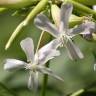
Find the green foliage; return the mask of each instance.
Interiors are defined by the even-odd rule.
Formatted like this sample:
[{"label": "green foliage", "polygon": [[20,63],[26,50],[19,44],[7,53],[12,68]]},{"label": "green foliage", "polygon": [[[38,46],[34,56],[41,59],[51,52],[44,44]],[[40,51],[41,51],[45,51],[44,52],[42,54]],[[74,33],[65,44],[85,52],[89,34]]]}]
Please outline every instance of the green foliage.
[{"label": "green foliage", "polygon": [[33,5],[37,2],[39,1],[37,0],[0,0],[0,7],[5,7],[15,9],[13,8],[17,9],[22,8],[28,6]]},{"label": "green foliage", "polygon": [[[34,41],[35,47],[36,48],[39,38],[41,31],[37,29],[34,25],[32,21],[31,22],[31,23],[20,31],[21,32],[16,38],[11,45],[11,46],[6,52],[4,49],[7,42],[13,31],[25,17],[24,17],[20,15],[16,16],[12,16],[12,14],[14,11],[15,10],[10,11],[10,10],[8,11],[6,13],[6,11],[2,14],[0,14],[0,55],[0,92],[0,96],[15,96],[14,94],[15,92],[17,96],[34,96],[32,91],[29,91],[27,88],[27,83],[28,73],[27,73],[23,70],[16,72],[18,71],[12,72],[8,72],[3,69],[4,60],[7,58],[15,58],[23,60],[26,60],[25,54],[23,52],[20,47],[20,41],[25,38],[28,37],[32,37]],[[93,51],[96,55],[96,41],[94,42],[90,42],[86,40],[80,36],[76,36],[78,37],[74,38],[74,42],[78,45],[84,54],[85,58],[81,60],[75,61],[71,61],[69,58],[65,48],[60,48],[60,50],[62,54],[61,56],[50,61],[50,67],[59,75],[64,78],[64,83],[59,82],[50,77],[49,78],[47,89],[47,95],[45,96],[63,96],[66,94],[70,94],[78,90],[83,88],[89,91],[95,92],[96,90],[96,84],[95,84],[90,87],[91,84],[93,84],[93,82],[96,82],[96,71],[94,71],[94,64],[96,61],[93,55]],[[42,40],[41,45],[43,45],[50,40],[50,36],[49,34],[45,34],[44,38],[43,36],[43,42]],[[42,84],[43,76],[40,76],[39,82],[40,82],[38,95],[39,94],[40,94]],[[75,11],[76,9],[74,11],[74,12],[76,15],[79,13]],[[81,11],[79,10],[77,9],[78,10],[76,11]],[[1,84],[2,82],[4,85]],[[95,86],[94,87],[94,88],[91,87]],[[87,15],[89,15],[88,13]],[[5,86],[6,84],[6,88]],[[14,91],[15,90],[17,91]],[[11,92],[12,91],[14,92]]]},{"label": "green foliage", "polygon": [[17,96],[12,93],[14,92],[12,92],[8,89],[2,84],[0,82],[0,96]]},{"label": "green foliage", "polygon": [[86,5],[90,5],[91,6],[96,4],[96,0],[92,0],[90,3],[90,0],[73,0],[79,2]]}]

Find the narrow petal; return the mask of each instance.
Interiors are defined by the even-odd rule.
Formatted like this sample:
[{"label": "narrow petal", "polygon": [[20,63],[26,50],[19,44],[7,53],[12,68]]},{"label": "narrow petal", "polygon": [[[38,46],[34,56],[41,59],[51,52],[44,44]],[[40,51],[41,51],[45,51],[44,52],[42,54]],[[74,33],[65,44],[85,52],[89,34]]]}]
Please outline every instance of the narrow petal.
[{"label": "narrow petal", "polygon": [[65,3],[67,4],[63,4],[61,7],[60,18],[60,32],[66,31],[64,32],[66,32],[68,28],[68,24],[69,18],[71,15],[73,8],[73,7],[71,3]]},{"label": "narrow petal", "polygon": [[86,34],[85,35],[88,33],[90,33],[86,31],[95,32],[96,30],[96,23],[91,21],[90,22],[85,22],[83,25],[85,28],[84,32],[80,33],[82,34]]},{"label": "narrow petal", "polygon": [[15,59],[7,59],[5,62],[4,66],[4,70],[10,70],[8,71],[13,70],[14,70],[22,68],[24,68],[26,64],[25,62]]},{"label": "narrow petal", "polygon": [[87,40],[90,41],[94,40],[93,39],[93,36],[92,36],[95,31],[94,30],[90,30],[86,29],[82,34],[81,32],[82,37]]},{"label": "narrow petal", "polygon": [[55,37],[58,37],[59,33],[57,28],[53,25],[45,15],[41,14],[37,15],[37,16],[34,21],[35,25],[42,30],[49,32],[49,33]]},{"label": "narrow petal", "polygon": [[96,24],[93,22],[85,22],[87,23],[83,23],[71,29],[70,28],[69,35],[74,36],[80,34],[87,34],[87,31],[95,30],[96,28]]},{"label": "narrow petal", "polygon": [[27,37],[27,38],[21,41],[20,43],[21,47],[25,53],[27,57],[28,62],[29,61],[33,61],[34,59],[34,47],[33,40],[29,37]]},{"label": "narrow petal", "polygon": [[35,62],[38,62],[38,64],[44,64],[49,60],[55,57],[55,56],[59,56],[60,54],[59,50],[56,50],[56,49],[60,44],[58,40],[56,39],[53,40],[49,43],[40,49],[35,55]]},{"label": "narrow petal", "polygon": [[83,32],[84,32],[85,28],[82,24],[78,26],[70,29],[68,35],[72,36],[72,37],[77,35]]},{"label": "narrow petal", "polygon": [[73,43],[71,39],[68,39],[68,40],[65,46],[67,47],[70,57],[73,61],[74,60],[85,58],[84,57],[82,53],[78,47]]},{"label": "narrow petal", "polygon": [[30,75],[28,81],[28,87],[30,90],[34,90],[36,92],[38,88],[38,72],[32,72],[31,70]]},{"label": "narrow petal", "polygon": [[48,75],[53,77],[58,80],[63,81],[65,81],[63,79],[55,74],[54,73],[50,68],[47,68],[43,66],[38,66],[38,71],[44,74],[48,74]]}]

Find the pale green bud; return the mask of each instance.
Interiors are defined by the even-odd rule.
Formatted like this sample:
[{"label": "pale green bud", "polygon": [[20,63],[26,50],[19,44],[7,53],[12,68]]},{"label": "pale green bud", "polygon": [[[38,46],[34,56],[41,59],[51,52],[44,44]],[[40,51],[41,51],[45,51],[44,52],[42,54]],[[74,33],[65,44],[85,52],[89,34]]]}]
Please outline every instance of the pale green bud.
[{"label": "pale green bud", "polygon": [[[60,25],[60,9],[57,5],[53,4],[52,6],[51,4],[51,12],[52,18],[54,22],[57,27]],[[84,17],[80,17],[72,14],[69,19],[69,23],[70,27],[72,27],[78,24],[82,23],[82,22],[84,19]]]},{"label": "pale green bud", "polygon": [[60,9],[56,4],[52,4],[51,7],[51,12],[52,18],[57,27],[59,26],[60,22]]}]

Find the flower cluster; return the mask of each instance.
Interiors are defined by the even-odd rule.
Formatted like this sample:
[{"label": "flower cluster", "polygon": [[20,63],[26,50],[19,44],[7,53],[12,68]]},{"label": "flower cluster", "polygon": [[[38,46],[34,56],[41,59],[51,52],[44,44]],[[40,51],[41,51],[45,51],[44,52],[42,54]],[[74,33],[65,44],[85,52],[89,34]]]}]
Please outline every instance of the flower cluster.
[{"label": "flower cluster", "polygon": [[86,23],[77,26],[73,28],[69,29],[68,23],[69,19],[69,18],[71,15],[73,7],[72,4],[68,3],[67,4],[63,4],[61,7],[60,14],[60,22],[58,28],[52,24],[46,16],[42,14],[42,13],[38,15],[35,19],[35,24],[38,28],[47,32],[48,32],[57,39],[59,40],[59,46],[63,46],[62,45],[66,47],[68,50],[69,55],[72,60],[80,58],[81,59],[84,57],[82,53],[78,47],[72,42],[72,38],[77,35],[82,33],[86,34],[85,31],[90,29],[90,27],[88,26],[92,25],[90,26],[93,26],[91,22],[90,24],[91,25],[87,24],[88,23],[84,24]]},{"label": "flower cluster", "polygon": [[84,57],[82,52],[80,50],[74,43],[72,40],[73,37],[79,35],[77,34],[82,34],[83,36],[87,36],[87,35],[92,32],[90,31],[93,30],[93,32],[96,28],[94,27],[96,26],[95,23],[90,21],[84,22],[83,23],[79,25],[74,27],[75,28],[69,28],[68,22],[69,20],[70,15],[71,17],[73,7],[72,4],[68,3],[61,5],[60,16],[60,20],[59,24],[61,24],[57,27],[49,21],[49,19],[43,14],[42,13],[38,14],[34,21],[35,25],[42,30],[48,32],[54,37],[56,38],[47,44],[43,47],[38,50],[34,56],[34,46],[33,41],[32,39],[28,37],[20,42],[21,47],[22,49],[25,53],[27,58],[27,62],[21,61],[22,60],[12,59],[7,59],[4,65],[4,69],[7,70],[13,70],[17,69],[24,68],[27,70],[28,70],[29,74],[28,84],[28,88],[33,89],[31,88],[37,89],[38,85],[38,72],[45,74],[47,74],[53,77],[62,81],[63,81],[63,79],[53,73],[53,72],[50,68],[46,68],[45,66],[46,62],[47,62],[55,57],[60,55],[60,51],[57,48],[61,46],[63,46],[67,49],[71,59],[74,60],[78,59],[82,59]]},{"label": "flower cluster", "polygon": [[34,48],[33,40],[31,38],[27,37],[26,39],[22,40],[20,44],[22,49],[25,53],[27,58],[27,62],[21,61],[22,60],[12,59],[7,59],[5,63],[4,68],[6,70],[13,70],[17,69],[24,68],[29,71],[28,87],[30,89],[37,89],[38,83],[38,72],[45,74],[47,74],[54,77],[55,78],[60,80],[63,81],[63,79],[53,73],[53,72],[50,68],[46,68],[44,65],[47,61],[55,57],[55,56],[59,56],[60,54],[59,50],[56,50],[58,43],[57,45],[58,41],[56,39],[52,41],[40,49],[39,48],[38,53],[37,51],[34,56]]}]

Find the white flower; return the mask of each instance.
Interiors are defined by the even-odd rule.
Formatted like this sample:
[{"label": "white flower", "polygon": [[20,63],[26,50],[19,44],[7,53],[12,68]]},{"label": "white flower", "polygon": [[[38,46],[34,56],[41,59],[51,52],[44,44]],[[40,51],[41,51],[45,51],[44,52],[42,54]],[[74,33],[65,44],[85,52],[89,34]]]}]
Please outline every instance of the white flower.
[{"label": "white flower", "polygon": [[78,59],[78,58],[82,59],[84,57],[82,53],[78,47],[73,43],[71,39],[78,34],[80,34],[83,30],[84,32],[85,27],[83,26],[82,25],[82,24],[73,28],[69,29],[68,21],[70,16],[72,12],[73,7],[72,4],[68,3],[65,4],[64,3],[61,7],[60,14],[60,24],[58,28],[52,24],[46,16],[41,13],[42,14],[37,15],[37,16],[34,21],[35,25],[42,30],[43,30],[50,33],[52,35],[60,41],[59,43],[67,48],[70,56],[72,60],[74,59]]},{"label": "white flower", "polygon": [[93,5],[93,10],[95,10],[96,12],[96,5]]},{"label": "white flower", "polygon": [[29,71],[29,77],[28,84],[28,88],[33,89],[31,88],[37,89],[38,85],[38,72],[45,74],[47,74],[51,76],[55,77],[55,78],[63,81],[63,79],[62,79],[53,73],[51,69],[45,67],[44,64],[49,60],[55,57],[55,56],[59,56],[60,54],[61,53],[57,50],[55,49],[59,46],[57,46],[58,41],[56,39],[52,41],[43,47],[34,55],[34,46],[33,41],[32,39],[28,37],[28,38],[25,39],[21,41],[21,44],[20,42],[21,47],[25,53],[27,58],[27,62],[22,61],[14,59],[7,59],[4,65],[4,69],[7,70],[13,70],[17,69],[24,68]]},{"label": "white flower", "polygon": [[[92,21],[88,20],[87,20],[81,25],[85,26],[85,30],[84,31],[80,33],[84,38],[85,39],[91,41],[96,38],[96,23]],[[95,37],[95,38],[94,39],[94,37]]]}]

